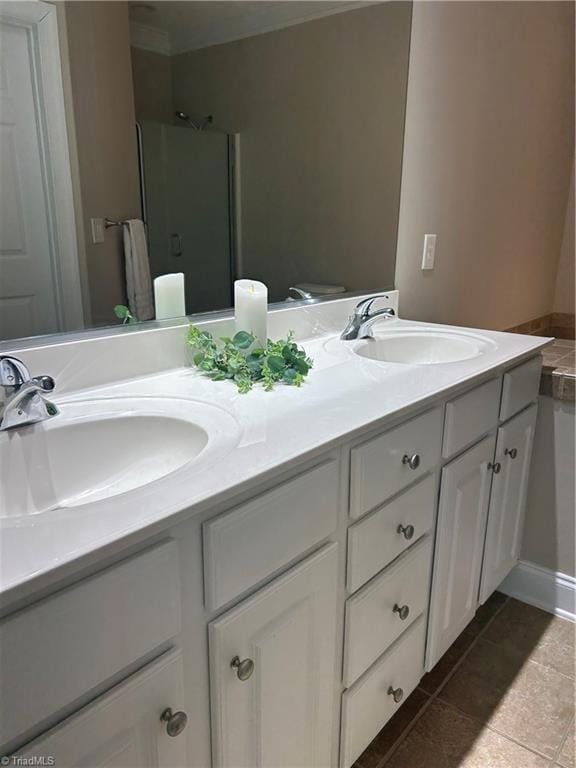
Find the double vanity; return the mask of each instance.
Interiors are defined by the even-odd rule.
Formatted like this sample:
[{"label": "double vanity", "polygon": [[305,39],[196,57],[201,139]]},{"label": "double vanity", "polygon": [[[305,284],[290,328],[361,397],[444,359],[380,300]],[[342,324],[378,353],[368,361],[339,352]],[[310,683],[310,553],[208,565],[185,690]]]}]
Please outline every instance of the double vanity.
[{"label": "double vanity", "polygon": [[[56,765],[172,766],[349,768],[450,646],[518,560],[539,386],[543,338],[435,326],[388,318],[374,325],[374,339],[343,341],[339,335],[358,298],[271,311],[268,334],[278,338],[291,328],[315,364],[304,386],[238,394],[230,382],[212,382],[186,365],[183,325],[99,336],[14,351],[33,372],[53,376],[57,386],[51,397],[60,414],[39,424],[0,434],[0,538],[1,572],[0,743],[3,753],[53,757]],[[204,322],[216,336],[229,333],[229,318]],[[397,295],[391,291],[385,302],[397,313]]]}]

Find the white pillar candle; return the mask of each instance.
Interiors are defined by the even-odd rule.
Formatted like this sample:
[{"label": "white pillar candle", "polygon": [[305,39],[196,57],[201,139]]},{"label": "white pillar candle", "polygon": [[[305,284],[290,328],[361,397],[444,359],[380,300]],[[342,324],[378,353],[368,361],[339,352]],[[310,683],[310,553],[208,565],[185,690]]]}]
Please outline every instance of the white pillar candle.
[{"label": "white pillar candle", "polygon": [[235,332],[246,331],[255,335],[255,346],[266,346],[267,336],[268,290],[266,285],[258,281],[245,279],[235,281],[234,287],[235,307]]},{"label": "white pillar candle", "polygon": [[186,316],[185,300],[184,273],[172,273],[159,276],[154,281],[155,316],[157,320]]}]

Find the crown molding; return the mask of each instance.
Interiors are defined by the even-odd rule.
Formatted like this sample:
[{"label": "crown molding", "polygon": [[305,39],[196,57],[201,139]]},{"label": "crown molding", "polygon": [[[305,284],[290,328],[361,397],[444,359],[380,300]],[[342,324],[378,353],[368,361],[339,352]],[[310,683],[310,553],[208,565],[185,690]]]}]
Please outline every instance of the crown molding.
[{"label": "crown molding", "polygon": [[130,29],[131,46],[168,56],[171,56],[171,43],[169,34],[167,31],[154,28],[135,22],[130,22]]},{"label": "crown molding", "polygon": [[278,21],[272,19],[266,20],[264,16],[260,15],[253,25],[241,32],[236,29],[231,31],[225,24],[223,28],[215,30],[208,36],[202,34],[198,37],[190,38],[183,40],[179,39],[171,48],[171,55],[176,55],[215,46],[234,42],[281,30],[287,28],[341,13],[359,9],[372,5],[379,4],[380,0],[339,0],[337,7],[331,4],[325,9],[319,9],[309,12],[303,12],[291,18]]}]

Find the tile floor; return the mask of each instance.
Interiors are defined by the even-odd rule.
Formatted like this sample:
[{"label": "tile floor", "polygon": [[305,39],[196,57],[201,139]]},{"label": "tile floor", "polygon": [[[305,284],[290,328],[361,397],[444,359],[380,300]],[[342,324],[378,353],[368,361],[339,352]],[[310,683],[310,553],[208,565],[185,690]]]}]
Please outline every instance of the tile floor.
[{"label": "tile floor", "polygon": [[495,593],[432,671],[423,678],[420,685],[357,761],[354,768],[576,768],[574,711],[575,697],[575,625],[499,593]]}]

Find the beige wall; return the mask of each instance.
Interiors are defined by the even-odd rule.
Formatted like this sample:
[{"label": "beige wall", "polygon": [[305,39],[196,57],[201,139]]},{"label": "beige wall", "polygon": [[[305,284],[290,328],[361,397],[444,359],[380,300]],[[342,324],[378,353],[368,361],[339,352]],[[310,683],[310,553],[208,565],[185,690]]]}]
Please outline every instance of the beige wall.
[{"label": "beige wall", "polygon": [[[565,2],[416,2],[414,6],[396,276],[403,317],[498,329],[504,329],[552,311],[557,265],[561,245],[574,143],[574,3]],[[436,269],[428,273],[420,270],[423,234],[437,233]]]},{"label": "beige wall", "polygon": [[393,284],[411,9],[409,3],[393,2],[340,14],[258,36],[173,57],[173,82],[174,104],[195,116],[213,114],[216,128],[241,134],[242,219],[244,274],[267,281],[273,298],[283,298],[289,285],[298,281],[341,283],[351,289],[386,287]]},{"label": "beige wall", "polygon": [[557,273],[553,307],[553,312],[575,314],[575,207],[574,186],[575,180],[573,163],[569,197],[567,206],[561,250]]},{"label": "beige wall", "polygon": [[151,120],[161,122],[172,123],[174,118],[174,108],[172,95],[171,68],[171,57],[166,55],[138,48],[132,46],[131,53],[136,119],[141,120]]},{"label": "beige wall", "polygon": [[67,2],[65,8],[77,155],[80,180],[81,207],[86,244],[86,260],[93,325],[116,322],[113,312],[114,305],[125,301],[123,255],[120,229],[108,230],[103,244],[92,244],[90,236],[90,218],[95,217],[126,218],[140,216],[139,183],[129,36],[128,4],[124,2]]}]

